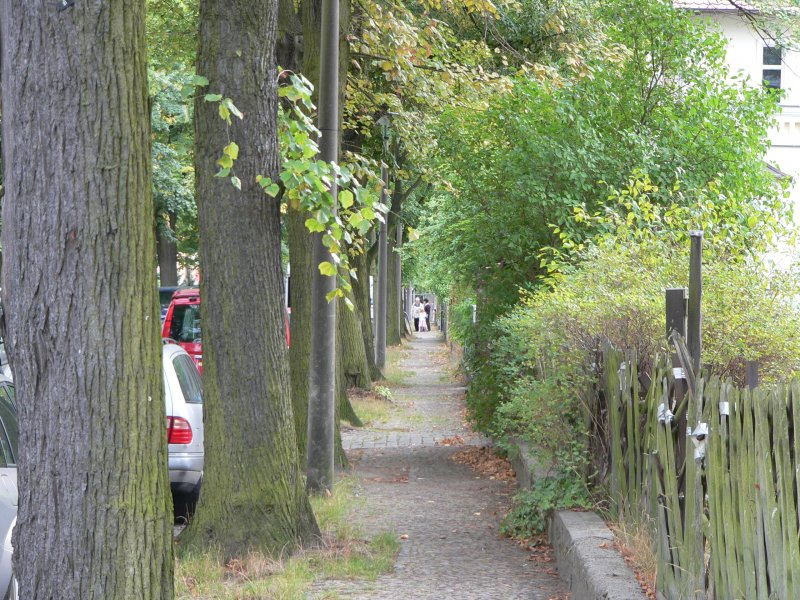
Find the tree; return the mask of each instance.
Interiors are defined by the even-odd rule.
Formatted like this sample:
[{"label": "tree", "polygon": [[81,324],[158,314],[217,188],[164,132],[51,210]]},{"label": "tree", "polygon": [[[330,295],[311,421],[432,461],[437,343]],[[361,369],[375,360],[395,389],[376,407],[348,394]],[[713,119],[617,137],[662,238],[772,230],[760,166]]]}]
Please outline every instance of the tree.
[{"label": "tree", "polygon": [[5,339],[15,374],[19,414],[19,514],[14,536],[15,566],[22,598],[85,600],[171,599],[173,595],[172,515],[167,474],[157,295],[153,280],[155,262],[143,0],[54,5],[46,2],[4,2],[0,8],[2,28],[3,128],[6,188],[3,216]]},{"label": "tree", "polygon": [[[199,96],[196,102],[195,165],[200,224],[201,285],[203,325],[206,450],[204,485],[196,516],[182,536],[188,549],[219,548],[224,557],[241,556],[250,550],[281,551],[319,535],[305,490],[297,453],[291,405],[282,290],[279,201],[261,190],[257,175],[276,179],[279,166],[277,127],[277,73],[274,61],[277,7],[275,0],[235,0],[224,5],[213,0],[202,0],[200,7],[201,18],[198,69],[218,95]],[[223,147],[222,172],[214,176]],[[244,118],[234,117],[240,108]]]}]

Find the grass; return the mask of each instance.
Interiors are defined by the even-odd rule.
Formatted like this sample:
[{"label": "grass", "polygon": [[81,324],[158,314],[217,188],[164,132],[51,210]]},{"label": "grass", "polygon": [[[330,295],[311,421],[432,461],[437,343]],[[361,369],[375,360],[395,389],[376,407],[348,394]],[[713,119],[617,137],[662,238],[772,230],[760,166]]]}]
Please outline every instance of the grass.
[{"label": "grass", "polygon": [[366,427],[371,427],[388,423],[397,412],[397,406],[382,398],[371,394],[367,395],[351,396],[351,403],[356,413]]},{"label": "grass", "polygon": [[623,557],[634,572],[638,581],[649,598],[655,598],[655,594],[657,570],[657,559],[654,551],[652,527],[643,522],[633,521],[629,523],[622,522],[609,524],[615,535],[618,547]]},{"label": "grass", "polygon": [[406,350],[402,344],[397,346],[387,347],[386,354],[386,362],[383,373],[384,375],[382,382],[375,382],[379,384],[387,384],[394,387],[404,387],[407,385],[406,380],[414,373],[400,369],[400,362],[405,356]]},{"label": "grass", "polygon": [[[391,571],[399,549],[398,535],[387,532],[366,540],[357,525],[349,518],[351,509],[358,502],[355,479],[351,477],[338,481],[332,495],[325,498],[312,498],[311,503],[324,537],[318,547],[301,550],[294,555],[273,557],[256,553],[225,563],[213,552],[183,558],[176,561],[175,584],[175,596],[177,600],[263,600],[301,600],[315,581],[327,579],[347,579],[375,581],[380,575]],[[338,597],[334,594],[324,597],[332,599]]]}]

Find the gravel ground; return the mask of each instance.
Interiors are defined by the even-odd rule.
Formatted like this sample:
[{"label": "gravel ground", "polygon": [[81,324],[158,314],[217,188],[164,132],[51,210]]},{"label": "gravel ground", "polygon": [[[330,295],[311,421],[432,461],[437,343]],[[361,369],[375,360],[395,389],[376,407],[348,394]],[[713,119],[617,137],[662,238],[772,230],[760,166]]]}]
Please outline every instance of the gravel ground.
[{"label": "gravel ground", "polygon": [[454,463],[449,456],[469,445],[486,445],[489,441],[469,431],[463,421],[463,388],[452,377],[446,346],[437,332],[418,334],[405,348],[400,368],[410,373],[403,386],[392,389],[395,401],[405,406],[406,423],[388,423],[381,428],[343,431],[343,442],[354,467],[364,501],[354,512],[353,518],[370,535],[389,530],[401,537],[401,549],[393,572],[373,582],[325,581],[315,586],[310,598],[389,599],[440,600],[444,598],[471,600],[552,599],[566,597],[566,587],[554,572],[551,564],[532,561],[529,552],[498,534],[498,525],[515,491],[514,484],[480,476],[471,467]]}]

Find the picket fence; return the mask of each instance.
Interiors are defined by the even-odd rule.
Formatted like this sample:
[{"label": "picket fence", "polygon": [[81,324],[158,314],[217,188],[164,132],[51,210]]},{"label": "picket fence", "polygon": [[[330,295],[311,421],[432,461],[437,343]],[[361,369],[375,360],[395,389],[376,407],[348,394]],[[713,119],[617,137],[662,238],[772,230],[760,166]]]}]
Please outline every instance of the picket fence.
[{"label": "picket fence", "polygon": [[641,378],[636,354],[609,349],[603,353],[603,379],[600,389],[608,418],[603,428],[611,464],[608,479],[613,513],[623,520],[647,515],[652,526],[659,565],[657,583],[659,596],[670,600],[697,599],[788,600],[800,597],[800,381],[768,388],[739,389],[715,376],[701,373],[696,381],[683,378],[664,357],[653,362],[652,372]]}]

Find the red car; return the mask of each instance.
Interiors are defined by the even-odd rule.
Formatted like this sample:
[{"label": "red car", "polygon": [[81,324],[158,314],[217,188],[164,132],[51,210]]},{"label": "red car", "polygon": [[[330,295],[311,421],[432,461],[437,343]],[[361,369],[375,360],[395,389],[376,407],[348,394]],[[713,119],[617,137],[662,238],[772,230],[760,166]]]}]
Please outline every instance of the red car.
[{"label": "red car", "polygon": [[176,290],[172,298],[164,322],[162,332],[162,337],[174,340],[190,355],[197,365],[198,369],[202,375],[202,347],[199,288],[188,288]]},{"label": "red car", "polygon": [[[162,337],[174,340],[191,356],[197,365],[199,372],[203,373],[200,307],[199,288],[188,288],[175,291],[165,317],[162,332]],[[290,341],[290,334],[288,314],[286,314],[286,342],[288,348]]]}]

